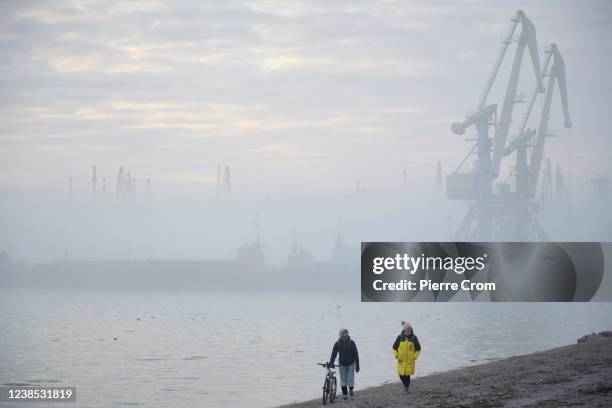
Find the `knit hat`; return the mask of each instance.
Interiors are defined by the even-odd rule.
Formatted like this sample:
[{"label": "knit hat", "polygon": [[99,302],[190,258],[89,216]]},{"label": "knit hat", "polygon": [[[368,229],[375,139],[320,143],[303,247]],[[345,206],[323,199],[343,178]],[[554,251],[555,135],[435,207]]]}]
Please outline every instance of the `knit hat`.
[{"label": "knit hat", "polygon": [[341,337],[345,334],[349,334],[348,329],[343,328],[339,330],[339,337]]},{"label": "knit hat", "polygon": [[409,328],[412,329],[412,327],[409,322],[402,321],[401,324],[403,330],[405,330]]}]

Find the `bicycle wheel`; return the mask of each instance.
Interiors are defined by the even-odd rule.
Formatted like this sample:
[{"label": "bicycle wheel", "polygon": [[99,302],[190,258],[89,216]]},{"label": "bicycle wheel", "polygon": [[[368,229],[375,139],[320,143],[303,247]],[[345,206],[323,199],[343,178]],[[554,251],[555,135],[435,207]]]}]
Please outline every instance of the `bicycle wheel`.
[{"label": "bicycle wheel", "polygon": [[331,387],[330,391],[329,396],[330,403],[334,403],[335,399],[336,399],[337,389],[337,380],[334,376],[331,381]]},{"label": "bicycle wheel", "polygon": [[326,405],[330,394],[329,395],[330,388],[329,384],[329,380],[330,379],[326,378],[323,385],[323,394],[322,399],[323,405]]}]

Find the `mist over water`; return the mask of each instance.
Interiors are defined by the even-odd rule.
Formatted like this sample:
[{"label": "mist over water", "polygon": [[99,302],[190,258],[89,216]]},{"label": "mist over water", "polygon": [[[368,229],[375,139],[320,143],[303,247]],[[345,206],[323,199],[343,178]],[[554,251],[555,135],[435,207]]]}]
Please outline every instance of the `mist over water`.
[{"label": "mist over water", "polygon": [[[312,253],[315,260],[328,261],[332,258],[339,231],[345,245],[357,248],[362,241],[451,241],[468,208],[467,202],[447,200],[443,190],[426,185],[424,179],[404,186],[400,176],[394,189],[363,186],[361,192],[349,188],[323,191],[307,185],[301,190],[289,187],[262,192],[251,186],[235,187],[232,201],[217,200],[209,187],[196,185],[177,191],[158,189],[150,199],[139,193],[130,200],[118,200],[113,191],[95,196],[88,190],[73,193],[1,190],[0,211],[3,227],[0,237],[0,247],[14,260],[32,263],[69,260],[80,261],[173,260],[220,260],[235,259],[237,248],[256,239],[256,220],[258,216],[265,260],[271,265],[286,264],[295,237],[299,246]],[[541,204],[540,222],[551,241],[607,241],[612,239],[612,222],[607,198],[597,196],[588,179],[574,188],[567,199],[560,203]],[[435,173],[429,176],[432,186]]]}]

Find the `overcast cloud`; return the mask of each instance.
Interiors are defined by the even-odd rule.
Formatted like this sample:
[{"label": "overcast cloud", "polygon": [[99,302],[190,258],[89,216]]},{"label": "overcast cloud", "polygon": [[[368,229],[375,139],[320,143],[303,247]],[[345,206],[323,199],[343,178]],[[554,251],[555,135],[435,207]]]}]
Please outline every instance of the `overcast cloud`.
[{"label": "overcast cloud", "polygon": [[[0,100],[0,182],[4,185],[65,187],[68,176],[87,182],[92,164],[111,179],[120,165],[128,165],[134,174],[169,183],[214,183],[217,163],[231,163],[238,183],[352,185],[357,178],[368,184],[397,182],[404,167],[412,178],[424,169],[432,173],[439,158],[450,168],[458,164],[469,147],[449,131],[450,122],[473,110],[513,13],[521,7],[536,25],[541,55],[548,43],[557,42],[565,58],[574,130],[563,131],[558,100],[554,101],[551,128],[564,136],[549,143],[549,157],[572,164],[573,175],[610,172],[611,147],[607,118],[612,100],[612,27],[612,6],[606,1],[505,2],[299,1],[195,1],[161,2],[129,1],[93,1],[18,1],[1,3],[0,68],[3,93]],[[527,94],[531,88],[529,65],[525,65],[519,89]]]}]

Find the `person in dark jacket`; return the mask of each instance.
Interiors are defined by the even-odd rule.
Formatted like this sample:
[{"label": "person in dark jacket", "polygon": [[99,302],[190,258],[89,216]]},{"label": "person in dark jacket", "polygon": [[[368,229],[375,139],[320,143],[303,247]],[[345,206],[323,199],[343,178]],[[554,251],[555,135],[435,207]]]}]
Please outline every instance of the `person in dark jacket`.
[{"label": "person in dark jacket", "polygon": [[395,341],[392,347],[395,359],[397,360],[397,372],[404,386],[405,391],[409,393],[410,376],[414,374],[416,361],[420,354],[421,346],[418,339],[414,334],[413,330],[410,324],[403,321],[402,323],[402,331]]},{"label": "person in dark jacket", "polygon": [[340,383],[344,399],[347,399],[347,385],[348,387],[348,393],[352,399],[354,392],[354,381],[355,373],[360,371],[359,357],[357,347],[354,341],[350,337],[347,329],[340,329],[339,334],[339,340],[334,343],[329,363],[333,368],[337,355],[339,355],[339,363]]}]

